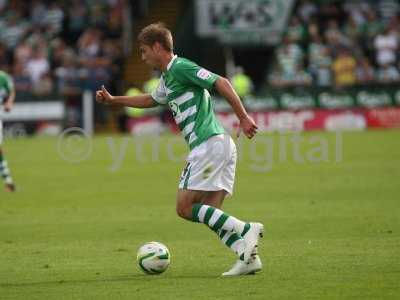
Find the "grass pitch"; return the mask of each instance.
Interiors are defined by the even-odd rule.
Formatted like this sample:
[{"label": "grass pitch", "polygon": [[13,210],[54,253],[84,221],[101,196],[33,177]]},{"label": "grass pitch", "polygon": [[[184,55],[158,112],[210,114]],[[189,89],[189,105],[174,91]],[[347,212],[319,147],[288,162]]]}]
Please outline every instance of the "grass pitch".
[{"label": "grass pitch", "polygon": [[[224,210],[244,220],[258,220],[264,223],[267,231],[260,248],[264,269],[259,275],[236,278],[221,278],[220,274],[230,268],[236,258],[206,226],[180,220],[175,213],[175,197],[178,180],[184,163],[175,158],[187,150],[180,140],[167,135],[159,141],[143,140],[135,144],[126,137],[96,137],[86,160],[78,163],[68,162],[68,155],[83,156],[85,142],[74,140],[61,145],[62,154],[55,138],[8,140],[5,145],[8,160],[19,190],[16,194],[0,193],[0,299],[289,299],[398,299],[400,295],[400,131],[344,133],[339,141],[334,134],[322,133],[301,134],[303,141],[298,150],[304,161],[293,155],[295,146],[283,143],[277,135],[263,135],[254,142],[244,141],[237,170],[235,196],[225,201]],[[164,242],[172,253],[171,267],[161,276],[144,275],[136,265],[136,251],[141,244],[153,240]]]}]

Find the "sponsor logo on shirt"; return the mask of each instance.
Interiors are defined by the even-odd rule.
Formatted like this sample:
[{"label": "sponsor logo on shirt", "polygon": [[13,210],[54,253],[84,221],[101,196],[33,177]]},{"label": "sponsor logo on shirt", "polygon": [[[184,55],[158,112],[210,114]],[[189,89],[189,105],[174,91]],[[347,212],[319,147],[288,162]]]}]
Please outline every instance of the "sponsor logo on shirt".
[{"label": "sponsor logo on shirt", "polygon": [[196,73],[198,74],[196,74],[198,78],[205,80],[211,77],[211,73],[207,70],[203,68],[202,68]]}]

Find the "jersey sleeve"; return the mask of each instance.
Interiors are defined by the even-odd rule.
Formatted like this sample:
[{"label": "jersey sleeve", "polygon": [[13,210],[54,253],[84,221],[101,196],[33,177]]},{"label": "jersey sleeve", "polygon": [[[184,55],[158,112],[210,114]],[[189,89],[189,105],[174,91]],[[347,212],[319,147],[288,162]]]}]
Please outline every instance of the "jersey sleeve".
[{"label": "jersey sleeve", "polygon": [[211,72],[206,69],[201,67],[194,63],[190,62],[183,62],[181,63],[175,64],[174,69],[174,74],[178,80],[185,84],[190,84],[202,87],[203,88],[209,90],[213,89],[214,84],[220,76]]},{"label": "jersey sleeve", "polygon": [[167,102],[167,95],[165,86],[163,78],[161,77],[159,81],[159,83],[156,89],[151,93],[151,97],[159,104],[161,105],[165,105]]}]

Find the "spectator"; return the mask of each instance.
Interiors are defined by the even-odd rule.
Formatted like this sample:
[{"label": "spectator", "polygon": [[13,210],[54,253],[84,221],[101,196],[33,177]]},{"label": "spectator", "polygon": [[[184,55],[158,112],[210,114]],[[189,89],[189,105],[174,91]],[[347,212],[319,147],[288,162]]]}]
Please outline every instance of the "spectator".
[{"label": "spectator", "polygon": [[349,15],[349,19],[350,19],[355,23],[357,27],[360,27],[360,31],[365,22],[366,22],[365,11],[369,10],[369,4],[364,2],[348,1],[347,0],[344,4],[344,11]]},{"label": "spectator", "polygon": [[342,19],[344,16],[344,12],[339,4],[339,3],[331,1],[322,1],[326,3],[324,3],[320,6],[319,13],[320,17],[324,20],[335,20],[340,23],[341,23]]},{"label": "spectator", "polygon": [[7,69],[9,64],[11,60],[11,56],[5,45],[0,42],[0,69],[4,70]]},{"label": "spectator", "polygon": [[363,41],[363,46],[365,49],[369,57],[370,57],[371,59],[374,48],[374,40],[375,36],[381,32],[383,27],[375,12],[372,8],[368,8],[365,13],[366,17],[366,21],[363,25],[361,31],[362,29]]},{"label": "spectator", "polygon": [[277,49],[277,56],[280,72],[282,72],[283,77],[291,77],[296,71],[296,66],[302,63],[304,54],[302,49],[298,44],[294,43],[286,36],[283,41],[283,45]]},{"label": "spectator", "polygon": [[268,79],[268,83],[272,86],[277,88],[285,86],[285,82],[283,80],[283,76],[281,71],[276,69],[275,67],[273,71],[269,73]]},{"label": "spectator", "polygon": [[[391,82],[396,81],[400,66],[399,42],[400,36],[400,18],[398,14],[400,7],[398,1],[386,0],[382,2],[364,1],[348,1],[324,3],[307,0],[300,0],[292,17],[287,31],[288,35],[283,40],[282,45],[276,49],[276,58],[277,64],[267,78],[273,86],[285,86],[300,82],[294,78],[308,77],[307,75],[301,76],[303,70],[308,70],[312,76],[314,83],[319,86],[329,86],[333,82],[338,86],[348,86],[356,83],[363,84],[378,82]],[[307,24],[307,30],[308,34],[300,44],[299,25],[301,21]],[[307,49],[307,59],[303,60],[302,52]],[[301,67],[306,62],[306,69]]]},{"label": "spectator", "polygon": [[[387,26],[387,27],[391,29],[389,30],[398,36],[400,39],[400,13],[398,16],[394,16],[388,21]],[[400,4],[399,5],[400,7]]]},{"label": "spectator", "polygon": [[339,42],[344,42],[341,40],[345,39],[339,28],[339,26],[337,21],[338,20],[332,19],[328,21],[327,27],[325,31],[325,38],[327,41],[334,40],[339,40]]},{"label": "spectator", "polygon": [[308,0],[302,0],[299,5],[298,12],[301,19],[304,23],[308,23],[310,21],[311,17],[317,13],[317,7],[312,1]]},{"label": "spectator", "polygon": [[16,62],[13,67],[13,75],[14,85],[17,92],[20,93],[20,92],[27,93],[31,91],[32,89],[32,82],[30,76],[29,76],[24,68],[22,63],[18,62]]},{"label": "spectator", "polygon": [[389,65],[395,63],[396,59],[396,55],[398,48],[398,42],[397,38],[395,31],[393,31],[387,26],[382,33],[381,33],[375,37],[374,44],[376,51],[376,60],[378,65],[381,66]]},{"label": "spectator", "polygon": [[10,14],[6,19],[6,21],[4,25],[3,24],[4,28],[0,33],[0,40],[6,45],[8,49],[11,49],[15,47],[27,31],[27,23],[19,16],[19,12],[17,12]]},{"label": "spectator", "polygon": [[75,53],[71,50],[68,50],[63,53],[61,65],[55,69],[56,82],[58,91],[62,94],[68,96],[77,95],[81,92],[80,80],[82,76],[81,72],[78,68],[77,61],[75,57]]},{"label": "spectator", "polygon": [[89,11],[90,18],[89,25],[103,30],[106,31],[107,27],[107,19],[108,21],[107,15],[107,11],[101,3],[93,2],[89,7],[90,13]]},{"label": "spectator", "polygon": [[39,27],[31,30],[30,34],[25,38],[25,40],[30,46],[35,47],[42,47],[43,49],[48,47],[48,42],[49,38],[46,33],[45,28],[41,27]]},{"label": "spectator", "polygon": [[71,4],[68,9],[68,33],[69,31],[68,37],[72,43],[80,37],[84,30],[87,25],[88,11],[86,6],[83,1],[79,0],[73,0]]},{"label": "spectator", "polygon": [[340,48],[338,55],[333,62],[332,67],[334,73],[335,83],[337,87],[341,87],[348,86],[352,85],[356,83],[355,68],[356,70],[356,62],[355,58],[351,54],[349,50],[345,48]]},{"label": "spectator", "polygon": [[52,93],[53,89],[53,82],[50,72],[48,72],[42,74],[39,81],[33,86],[33,93],[39,96],[48,95]]},{"label": "spectator", "polygon": [[330,48],[330,52],[331,52],[333,56],[337,56],[337,53],[338,49],[345,47],[350,47],[352,44],[351,40],[342,33],[340,29],[336,20],[330,20],[328,23],[328,27],[325,31],[325,38]]},{"label": "spectator", "polygon": [[111,56],[105,56],[103,52],[103,45],[105,44],[101,39],[101,32],[97,29],[93,28],[89,28],[83,33],[78,42],[78,50],[79,60],[86,73],[85,88],[94,91],[103,84],[108,85],[111,78],[111,72],[110,67],[112,64],[112,50],[108,52],[111,54]]},{"label": "spectator", "polygon": [[329,48],[324,44],[323,45],[321,36],[317,35],[312,38],[312,42],[309,47],[308,51],[309,65],[309,69],[311,74],[315,80],[316,85],[321,86],[329,86],[331,83],[331,68],[330,68],[332,61]]},{"label": "spectator", "polygon": [[305,39],[306,35],[306,29],[300,21],[300,20],[297,16],[293,16],[291,19],[287,29],[287,33],[286,34],[289,39],[294,42],[299,43],[300,43]]},{"label": "spectator", "polygon": [[368,39],[372,39],[378,34],[382,31],[383,27],[382,23],[378,18],[376,12],[370,7],[369,6],[366,10],[365,14],[366,18],[366,22],[363,24],[362,31],[364,36]]},{"label": "spectator", "polygon": [[372,82],[375,81],[375,71],[368,58],[366,57],[362,57],[364,58],[359,59],[357,64],[356,73],[357,83],[362,84],[367,84]]},{"label": "spectator", "polygon": [[49,36],[53,37],[61,32],[64,18],[64,12],[61,8],[57,1],[52,1],[50,5],[50,6],[45,13],[44,19],[43,20],[43,24],[47,25],[47,31],[49,35]]},{"label": "spectator", "polygon": [[310,74],[306,71],[302,65],[296,65],[296,69],[292,80],[288,83],[291,85],[298,86],[306,86],[311,85],[312,81],[312,78]]},{"label": "spectator", "polygon": [[92,61],[91,60],[100,56],[101,46],[100,38],[101,34],[99,30],[92,28],[88,28],[82,35],[79,39],[78,42],[78,54],[82,64],[91,63]]},{"label": "spectator", "polygon": [[[0,65],[1,69],[15,72],[14,76],[16,80],[17,89],[21,92],[33,92],[41,94],[51,93],[56,88],[75,102],[84,87],[93,88],[102,82],[109,84],[111,80],[116,88],[122,73],[123,58],[121,49],[122,15],[124,5],[122,0],[86,1],[73,0],[63,1],[32,0],[28,1],[0,1]],[[91,24],[101,27],[94,29],[86,29]],[[103,40],[102,31],[107,39]]]},{"label": "spectator", "polygon": [[69,54],[72,50],[71,47],[68,47],[64,40],[60,38],[54,38],[50,43],[49,47],[51,68],[54,70],[61,66],[65,54]]},{"label": "spectator", "polygon": [[3,13],[7,3],[7,0],[1,0],[0,3],[0,14]]},{"label": "spectator", "polygon": [[350,17],[348,21],[344,27],[344,32],[346,36],[349,40],[349,44],[350,44],[353,46],[357,45],[359,40],[361,39],[361,36],[362,32],[361,27],[353,17]]},{"label": "spectator", "polygon": [[395,66],[389,64],[385,64],[378,69],[377,76],[380,83],[385,83],[383,84],[392,83],[396,83],[400,82],[400,76],[399,72]]},{"label": "spectator", "polygon": [[314,19],[312,19],[308,24],[308,29],[307,27],[308,35],[311,37],[313,37],[317,35],[320,35],[320,30],[317,21]]},{"label": "spectator", "polygon": [[311,75],[307,73],[301,65],[296,65],[294,71],[291,73],[283,73],[282,71],[278,70],[270,74],[269,81],[272,86],[279,87],[283,87],[300,86],[309,85],[312,83],[312,79]]},{"label": "spectator", "polygon": [[19,43],[14,52],[14,60],[19,64],[26,65],[32,56],[33,52],[33,50],[30,44],[25,40]]},{"label": "spectator", "polygon": [[49,72],[50,68],[50,66],[46,56],[43,49],[37,48],[36,47],[33,51],[33,55],[32,56],[28,61],[26,66],[27,72],[30,77],[34,87],[39,83],[41,79],[45,74]]},{"label": "spectator", "polygon": [[120,0],[116,0],[114,5],[111,9],[109,14],[107,30],[106,37],[112,39],[117,39],[121,37],[122,29],[123,12],[123,8],[122,3],[124,2]]},{"label": "spectator", "polygon": [[396,16],[400,13],[400,4],[398,0],[386,0],[382,1],[377,2],[377,9],[381,16],[384,23],[386,23],[392,18]]},{"label": "spectator", "polygon": [[[101,48],[102,46],[102,55],[105,59],[104,60],[109,70],[111,78],[122,78],[122,69],[124,63],[122,59],[121,49],[117,45],[115,40],[107,39],[102,42]],[[110,91],[115,91],[122,88],[120,80],[113,80],[110,86]]]},{"label": "spectator", "polygon": [[32,25],[36,26],[40,26],[42,25],[47,13],[46,7],[43,2],[44,1],[38,0],[33,0],[31,4],[31,16],[30,18]]}]

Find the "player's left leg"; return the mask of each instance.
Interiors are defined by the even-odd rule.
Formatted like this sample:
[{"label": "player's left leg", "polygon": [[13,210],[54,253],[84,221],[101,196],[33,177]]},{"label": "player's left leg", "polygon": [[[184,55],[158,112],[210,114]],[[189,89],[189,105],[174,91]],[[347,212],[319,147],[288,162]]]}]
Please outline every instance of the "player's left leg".
[{"label": "player's left leg", "polygon": [[[229,232],[225,230],[220,229],[215,231],[213,228],[209,228],[214,231],[222,242],[225,245],[233,251],[239,258],[239,259],[244,260],[244,253],[245,245],[244,240],[241,235],[240,235],[234,231]],[[202,204],[221,209],[224,200],[228,193],[224,189],[219,191],[214,191],[206,192],[202,198],[201,201]],[[246,223],[245,227],[248,226]]]},{"label": "player's left leg", "polygon": [[[188,220],[205,224],[215,232],[223,233],[223,237],[230,238],[232,232],[239,236],[243,237],[245,241],[245,247],[243,255],[245,262],[249,262],[258,245],[258,239],[263,233],[264,229],[262,223],[248,223],[226,213],[217,207],[201,203],[207,194],[224,198],[226,194],[224,190],[231,194],[233,189],[237,153],[235,144],[229,136],[218,135],[212,137],[191,151],[188,157],[187,162],[180,179],[178,194],[177,209],[178,215]],[[193,199],[189,196],[196,192],[197,198]],[[232,235],[231,243],[235,235]]]},{"label": "player's left leg", "polygon": [[[250,261],[247,263],[244,262],[244,258],[245,242],[244,238],[235,232],[229,232],[219,229],[221,230],[216,231],[217,235],[225,245],[231,249],[238,257],[238,259],[232,268],[228,271],[221,274],[224,276],[236,276],[241,275],[254,274],[262,269],[262,263],[260,258],[257,253],[257,249],[253,252]],[[201,203],[207,205],[215,207],[221,209],[224,200],[228,193],[224,190],[216,191],[206,192],[201,200]]]},{"label": "player's left leg", "polygon": [[177,195],[176,206],[176,212],[180,217],[185,219],[189,221],[191,221],[192,212],[192,208],[195,203],[199,203],[203,197],[204,197],[205,193],[204,191],[190,190],[182,189],[178,189]]},{"label": "player's left leg", "polygon": [[8,165],[8,164],[4,156],[4,154],[2,150],[3,134],[3,129],[2,122],[0,119],[0,175],[4,181],[6,191],[10,192],[14,192],[15,190],[15,186],[12,179]]},{"label": "player's left leg", "polygon": [[205,191],[179,189],[177,197],[177,214],[184,219],[200,223],[203,223],[215,231],[222,229],[230,232],[233,231],[241,235],[244,235],[248,229],[246,222],[240,220],[230,215],[215,207],[200,203],[206,193]]},{"label": "player's left leg", "polygon": [[247,223],[235,217],[230,215],[215,207],[201,203],[202,198],[203,199],[206,192],[193,190],[178,189],[177,202],[176,210],[178,215],[183,218],[195,222],[202,223],[206,225],[215,232],[225,232],[225,234],[233,232],[245,239],[245,245],[243,255],[244,262],[248,263],[251,259],[251,256],[255,251],[257,247],[259,237],[262,236],[264,228],[262,224],[258,223]]},{"label": "player's left leg", "polygon": [[4,180],[5,186],[6,191],[13,192],[15,191],[15,186],[12,179],[8,165],[8,164],[4,156],[1,146],[0,147],[0,174],[3,180]]}]

